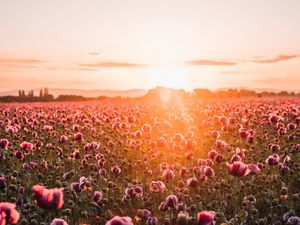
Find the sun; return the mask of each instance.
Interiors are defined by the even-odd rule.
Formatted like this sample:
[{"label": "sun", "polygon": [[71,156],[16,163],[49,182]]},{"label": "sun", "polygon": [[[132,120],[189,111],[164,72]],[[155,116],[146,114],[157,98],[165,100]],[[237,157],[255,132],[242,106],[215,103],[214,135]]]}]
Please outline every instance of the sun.
[{"label": "sun", "polygon": [[156,67],[149,70],[148,75],[150,81],[153,87],[154,86],[160,86],[174,88],[178,89],[182,89],[186,88],[187,82],[188,81],[187,76],[187,68],[183,67],[173,66],[164,66],[160,67]]}]

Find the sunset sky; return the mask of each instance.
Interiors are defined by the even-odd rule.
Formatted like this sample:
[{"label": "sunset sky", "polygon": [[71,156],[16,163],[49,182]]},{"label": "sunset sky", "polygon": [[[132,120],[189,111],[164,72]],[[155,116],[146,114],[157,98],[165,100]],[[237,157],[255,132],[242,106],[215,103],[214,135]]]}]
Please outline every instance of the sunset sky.
[{"label": "sunset sky", "polygon": [[189,90],[199,87],[212,89],[228,87],[266,88],[300,90],[300,0],[150,0],[0,0],[0,91],[46,87],[86,89],[114,89],[151,88],[157,86],[167,86]]}]

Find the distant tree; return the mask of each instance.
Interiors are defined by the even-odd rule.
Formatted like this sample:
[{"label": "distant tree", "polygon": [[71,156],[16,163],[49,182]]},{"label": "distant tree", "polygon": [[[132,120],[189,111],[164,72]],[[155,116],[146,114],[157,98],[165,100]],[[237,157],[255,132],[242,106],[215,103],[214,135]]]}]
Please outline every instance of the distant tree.
[{"label": "distant tree", "polygon": [[44,96],[48,96],[49,95],[49,91],[48,88],[44,88]]},{"label": "distant tree", "polygon": [[88,97],[86,97],[78,95],[59,95],[56,99],[56,101],[84,101],[91,100],[94,98]]},{"label": "distant tree", "polygon": [[277,94],[280,96],[288,96],[290,94],[286,91],[282,91]]},{"label": "distant tree", "polygon": [[207,98],[212,97],[213,94],[210,90],[206,89],[194,89],[193,93],[196,98]]},{"label": "distant tree", "polygon": [[40,89],[39,93],[39,97],[42,98],[43,98],[44,95],[43,90],[44,89]]},{"label": "distant tree", "polygon": [[28,93],[28,97],[30,98],[34,97],[34,91],[32,90],[31,89]]},{"label": "distant tree", "polygon": [[26,97],[25,91],[24,90],[20,90],[18,91],[19,97],[23,98]]}]

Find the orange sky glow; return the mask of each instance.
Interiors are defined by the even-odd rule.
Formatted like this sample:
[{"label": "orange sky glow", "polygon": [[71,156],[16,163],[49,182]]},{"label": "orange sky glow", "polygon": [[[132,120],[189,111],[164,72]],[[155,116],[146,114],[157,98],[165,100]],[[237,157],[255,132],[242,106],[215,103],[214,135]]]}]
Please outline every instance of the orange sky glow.
[{"label": "orange sky glow", "polygon": [[195,88],[207,88],[212,89],[233,87],[283,89],[290,90],[300,90],[300,0],[244,0],[180,0],[126,0],[122,1],[112,0],[50,0],[41,1],[31,0],[22,1],[12,0],[2,0],[0,4],[0,25],[1,29],[0,42],[0,91],[46,87],[81,89],[146,89],[158,86],[166,86],[191,90]]}]

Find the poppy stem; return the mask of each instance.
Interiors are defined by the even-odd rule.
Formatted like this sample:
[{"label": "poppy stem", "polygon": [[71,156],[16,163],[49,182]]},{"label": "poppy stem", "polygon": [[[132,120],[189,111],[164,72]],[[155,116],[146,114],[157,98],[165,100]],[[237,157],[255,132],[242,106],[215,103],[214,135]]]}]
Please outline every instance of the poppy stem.
[{"label": "poppy stem", "polygon": [[234,224],[238,225],[237,214],[238,216],[238,204],[239,188],[239,178],[237,177],[235,177],[236,185],[236,196],[233,197],[235,197],[234,208]]}]

